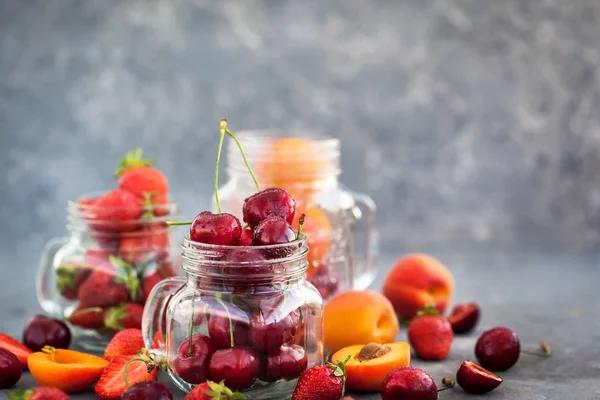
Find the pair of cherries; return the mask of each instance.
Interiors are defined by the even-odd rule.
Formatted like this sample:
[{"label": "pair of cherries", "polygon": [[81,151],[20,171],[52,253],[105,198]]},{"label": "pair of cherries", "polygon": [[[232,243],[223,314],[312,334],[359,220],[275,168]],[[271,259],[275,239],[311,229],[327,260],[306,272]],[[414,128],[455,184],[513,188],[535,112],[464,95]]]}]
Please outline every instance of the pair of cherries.
[{"label": "pair of cherries", "polygon": [[290,225],[294,219],[296,208],[295,201],[288,192],[280,188],[270,188],[258,192],[244,200],[243,209],[243,221],[248,225],[244,230],[240,222],[234,215],[227,213],[214,213],[207,211],[200,213],[193,221],[190,228],[190,240],[197,242],[216,245],[231,246],[263,246],[289,243],[296,239],[296,233]]}]

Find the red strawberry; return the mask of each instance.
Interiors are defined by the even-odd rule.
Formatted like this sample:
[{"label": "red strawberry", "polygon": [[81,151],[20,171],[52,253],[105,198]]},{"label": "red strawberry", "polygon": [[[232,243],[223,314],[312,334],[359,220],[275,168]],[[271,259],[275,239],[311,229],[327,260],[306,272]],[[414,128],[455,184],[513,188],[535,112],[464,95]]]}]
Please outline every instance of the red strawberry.
[{"label": "red strawberry", "polygon": [[105,313],[104,324],[105,327],[116,332],[126,329],[141,329],[141,323],[143,311],[143,306],[136,303],[125,303],[118,306],[107,309]]},{"label": "red strawberry", "polygon": [[94,207],[94,222],[90,223],[92,227],[103,230],[107,230],[119,232],[124,231],[129,231],[137,229],[137,220],[142,216],[143,212],[142,202],[136,195],[121,189],[115,189],[106,193],[97,200]]},{"label": "red strawberry", "polygon": [[450,350],[453,339],[453,333],[451,324],[444,317],[440,316],[436,308],[432,306],[428,306],[422,310],[420,310],[410,324],[407,331],[409,342],[419,358],[426,360],[442,360],[446,358]]},{"label": "red strawberry", "polygon": [[126,329],[117,333],[112,339],[107,346],[104,353],[104,358],[110,361],[120,356],[136,355],[139,351],[145,347],[142,331],[139,329]]},{"label": "red strawberry", "polygon": [[134,267],[117,257],[110,255],[109,259],[112,265],[115,270],[115,274],[100,270],[94,270],[89,277],[80,288],[79,293],[80,306],[85,307],[107,307],[114,306],[127,301],[139,301],[141,293],[140,283]]},{"label": "red strawberry", "polygon": [[342,397],[344,390],[346,377],[345,370],[345,364],[350,359],[350,355],[344,362],[340,362],[336,365],[331,363],[324,365],[313,367],[303,372],[298,381],[291,400],[338,400]]},{"label": "red strawberry", "polygon": [[165,335],[161,332],[160,331],[155,333],[151,346],[151,349],[159,349],[164,350],[166,346],[166,340]]},{"label": "red strawberry", "polygon": [[[115,400],[120,399],[122,394],[126,391],[128,383],[131,386],[139,382],[156,380],[157,370],[155,367],[149,372],[152,362],[146,356],[134,355],[118,357],[112,360],[104,370],[95,387],[95,392],[98,397],[105,400]],[[127,377],[127,384],[124,378],[125,369]]]},{"label": "red strawberry", "polygon": [[243,400],[247,398],[243,393],[235,392],[225,386],[223,382],[217,383],[211,381],[207,381],[196,386],[185,396],[183,400],[208,400],[212,399],[233,400],[238,399]]},{"label": "red strawberry", "polygon": [[79,305],[67,319],[70,324],[84,328],[89,329],[100,330],[104,328],[104,309],[100,307],[92,307],[86,308]]},{"label": "red strawberry", "polygon": [[158,283],[166,278],[171,277],[176,275],[173,270],[172,265],[168,263],[161,264],[154,270],[145,276],[142,285],[142,301],[145,302],[150,292]]},{"label": "red strawberry", "polygon": [[88,278],[91,272],[88,268],[79,266],[69,265],[60,265],[56,271],[57,279],[56,284],[58,292],[67,300],[75,300],[78,298],[79,288],[84,281]]},{"label": "red strawberry", "polygon": [[97,269],[112,269],[114,268],[111,263],[109,257],[111,253],[109,251],[102,249],[87,249],[85,253],[83,262],[86,268],[94,270]]},{"label": "red strawberry", "polygon": [[27,359],[30,354],[32,354],[32,351],[15,339],[3,333],[0,333],[0,348],[4,348],[14,354],[19,360],[23,368],[27,368]]},{"label": "red strawberry", "polygon": [[129,236],[122,238],[119,248],[119,255],[126,261],[134,265],[139,265],[151,260],[156,252],[166,253],[166,249],[170,244],[170,239],[168,234],[164,228],[157,228],[155,229],[149,229],[133,233]]},{"label": "red strawberry", "polygon": [[65,392],[60,389],[53,387],[43,386],[30,389],[24,391],[20,390],[11,391],[7,393],[8,399],[11,400],[69,400],[70,398]]}]

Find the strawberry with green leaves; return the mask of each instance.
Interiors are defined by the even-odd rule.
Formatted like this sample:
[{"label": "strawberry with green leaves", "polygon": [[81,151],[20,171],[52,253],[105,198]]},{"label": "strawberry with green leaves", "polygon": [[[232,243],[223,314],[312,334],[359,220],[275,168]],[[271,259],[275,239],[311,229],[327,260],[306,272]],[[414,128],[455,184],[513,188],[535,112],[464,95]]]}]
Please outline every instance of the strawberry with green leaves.
[{"label": "strawberry with green leaves", "polygon": [[69,400],[70,398],[65,392],[55,387],[42,386],[26,390],[18,390],[10,391],[6,393],[9,400]]},{"label": "strawberry with green leaves", "polygon": [[408,328],[407,333],[408,339],[411,346],[419,358],[426,360],[443,360],[448,356],[453,340],[453,332],[452,327],[446,318],[440,315],[438,310],[433,306],[428,306],[417,312],[417,316],[412,320]]},{"label": "strawberry with green leaves", "polygon": [[129,387],[137,383],[147,381],[155,381],[157,377],[157,370],[166,370],[166,360],[156,360],[154,355],[142,350],[141,354],[136,355],[120,356],[111,360],[102,373],[94,389],[97,396],[104,400],[118,400]]},{"label": "strawberry with green leaves", "polygon": [[73,265],[60,265],[56,271],[56,286],[59,293],[67,300],[77,300],[80,287],[89,276],[91,274],[91,270],[87,268]]},{"label": "strawberry with green leaves", "polygon": [[247,398],[243,393],[235,392],[225,386],[224,382],[216,383],[209,380],[194,387],[184,398],[184,400],[246,400]]},{"label": "strawberry with green leaves", "polygon": [[136,354],[145,347],[142,331],[139,329],[125,329],[115,335],[111,340],[107,346],[104,353],[104,358],[109,361],[121,356],[135,355]]},{"label": "strawberry with green leaves", "polygon": [[339,400],[343,395],[345,387],[346,376],[345,369],[345,365],[350,358],[350,355],[345,361],[334,364],[329,361],[326,365],[316,366],[311,368],[302,373],[298,381],[291,400]]},{"label": "strawberry with green leaves", "polygon": [[114,332],[118,332],[124,329],[141,329],[141,325],[143,310],[143,306],[136,303],[123,303],[118,306],[112,307],[106,310],[104,316],[104,326],[105,328]]},{"label": "strawberry with green leaves", "polygon": [[109,260],[114,268],[114,272],[98,269],[93,271],[80,288],[79,293],[80,306],[85,308],[90,307],[109,307],[130,301],[139,301],[141,294],[141,286],[136,270],[132,265],[117,257],[110,255]]},{"label": "strawberry with green leaves", "polygon": [[71,324],[83,328],[97,330],[104,330],[105,309],[98,307],[88,307],[78,306],[70,315],[66,320]]}]

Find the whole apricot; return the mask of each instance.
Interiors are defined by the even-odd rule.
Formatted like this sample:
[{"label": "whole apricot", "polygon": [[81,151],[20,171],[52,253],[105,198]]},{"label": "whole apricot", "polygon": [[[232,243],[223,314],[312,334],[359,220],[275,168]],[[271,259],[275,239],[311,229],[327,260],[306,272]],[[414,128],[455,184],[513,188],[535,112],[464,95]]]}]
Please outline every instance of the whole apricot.
[{"label": "whole apricot", "polygon": [[325,212],[315,205],[311,205],[305,206],[301,204],[297,207],[295,218],[291,226],[297,231],[299,224],[299,219],[302,214],[305,214],[305,220],[302,231],[307,237],[307,244],[309,248],[309,252],[307,256],[309,267],[307,271],[307,277],[310,278],[315,275],[318,264],[329,251],[332,232],[332,226]]},{"label": "whole apricot", "polygon": [[324,347],[333,353],[345,347],[357,344],[380,343],[388,343],[393,342],[399,331],[399,323],[391,303],[385,296],[373,291],[358,291],[354,290],[342,293],[332,298],[324,307]]},{"label": "whole apricot", "polygon": [[425,306],[434,305],[441,314],[445,311],[451,300],[454,289],[454,280],[450,271],[439,260],[424,254],[410,254],[397,261],[384,280],[382,292],[390,301],[400,317],[406,320],[413,318],[419,309]]}]

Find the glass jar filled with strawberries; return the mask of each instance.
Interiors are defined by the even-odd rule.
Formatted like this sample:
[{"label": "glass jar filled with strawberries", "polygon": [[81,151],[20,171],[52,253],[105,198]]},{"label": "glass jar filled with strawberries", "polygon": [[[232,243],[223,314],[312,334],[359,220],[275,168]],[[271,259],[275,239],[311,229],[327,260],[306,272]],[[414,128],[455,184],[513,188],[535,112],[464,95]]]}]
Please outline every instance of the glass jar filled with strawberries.
[{"label": "glass jar filled with strawberries", "polygon": [[148,294],[157,283],[166,278],[178,275],[178,269],[173,262],[171,251],[170,228],[164,223],[176,213],[176,206],[170,201],[168,193],[168,182],[165,176],[148,161],[143,159],[141,150],[129,153],[121,161],[116,173],[118,184],[116,188],[107,192],[86,194],[67,203],[67,237],[51,239],[43,249],[37,281],[37,295],[43,309],[50,314],[67,320],[73,329],[76,342],[87,349],[102,349],[114,333],[127,328],[140,328],[143,309]]},{"label": "glass jar filled with strawberries", "polygon": [[[168,222],[172,225],[191,225],[182,245],[182,261],[185,277],[170,278],[159,283],[149,295],[142,323],[145,345],[157,354],[164,352],[171,377],[177,386],[186,391],[206,381],[218,382],[253,399],[281,399],[290,397],[299,377],[306,369],[323,362],[322,328],[323,301],[319,291],[307,281],[308,255],[307,238],[302,229],[308,219],[308,215],[300,215],[298,229],[291,228],[297,213],[295,199],[285,189],[275,188],[264,190],[257,188],[257,192],[243,203],[242,212],[246,217],[245,226],[236,216],[221,211],[218,190],[214,193],[218,212],[203,211],[190,222]],[[226,134],[237,141],[236,136],[227,129],[226,121],[222,121],[218,154]],[[214,186],[218,184],[218,155]]]},{"label": "glass jar filled with strawberries", "polygon": [[[228,148],[228,166],[229,181],[220,189],[222,206],[224,210],[238,216],[246,222],[246,216],[239,213],[242,203],[255,191],[255,186],[283,188],[293,196],[296,202],[297,211],[292,226],[297,229],[300,215],[305,214],[306,218],[303,230],[308,239],[309,252],[308,256],[309,266],[307,273],[309,281],[315,285],[325,299],[350,288],[365,289],[372,283],[376,275],[376,250],[374,224],[375,216],[375,205],[369,196],[348,190],[339,182],[340,168],[340,140],[309,132],[267,130],[239,132],[238,138],[245,151],[246,158],[240,156],[235,145]],[[257,183],[245,179],[244,174],[247,163],[252,167],[256,175]]]}]

